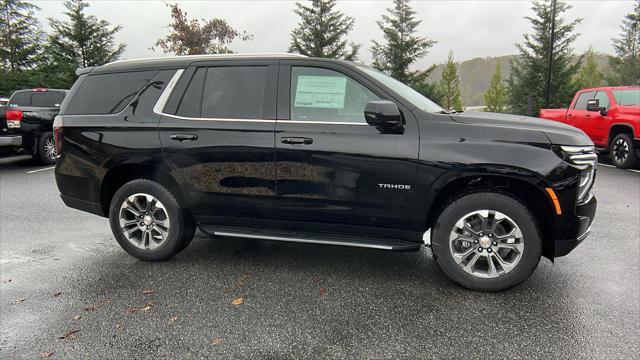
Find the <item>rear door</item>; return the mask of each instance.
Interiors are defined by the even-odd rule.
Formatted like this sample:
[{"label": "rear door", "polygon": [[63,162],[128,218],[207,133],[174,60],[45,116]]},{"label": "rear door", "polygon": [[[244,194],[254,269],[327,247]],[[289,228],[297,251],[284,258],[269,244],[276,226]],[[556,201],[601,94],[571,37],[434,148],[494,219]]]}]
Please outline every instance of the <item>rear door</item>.
[{"label": "rear door", "polygon": [[278,115],[275,140],[278,199],[278,211],[281,218],[288,220],[351,226],[375,226],[391,228],[402,228],[406,226],[405,220],[410,218],[407,214],[414,190],[419,142],[417,123],[410,110],[400,107],[406,121],[404,133],[386,133],[380,129],[367,124],[364,117],[364,108],[368,101],[386,98],[385,94],[367,79],[354,70],[335,63],[286,60],[281,67],[279,80]]},{"label": "rear door", "polygon": [[186,70],[182,75],[165,109],[159,125],[159,132],[164,154],[174,177],[178,182],[192,211],[201,222],[215,223],[223,219],[228,223],[230,217],[245,218],[260,218],[272,216],[275,203],[274,131],[276,110],[277,61],[267,60],[245,61],[215,61],[199,64]]}]

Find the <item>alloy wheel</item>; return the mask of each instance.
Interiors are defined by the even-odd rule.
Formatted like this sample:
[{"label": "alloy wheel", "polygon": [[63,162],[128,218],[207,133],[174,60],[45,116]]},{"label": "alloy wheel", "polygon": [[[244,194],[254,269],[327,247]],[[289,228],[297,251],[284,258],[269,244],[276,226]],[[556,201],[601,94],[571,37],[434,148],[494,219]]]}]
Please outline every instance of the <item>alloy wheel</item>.
[{"label": "alloy wheel", "polygon": [[57,154],[55,144],[53,137],[48,137],[50,138],[45,139],[44,148],[46,157],[50,160],[55,161]]},{"label": "alloy wheel", "polygon": [[622,138],[616,141],[614,145],[614,149],[613,153],[614,155],[614,159],[617,163],[622,164],[626,161],[629,154],[629,144]]},{"label": "alloy wheel", "polygon": [[522,258],[524,247],[523,235],[519,227],[514,220],[501,212],[490,210],[478,210],[464,216],[456,222],[450,234],[449,245],[451,254],[455,262],[467,273],[477,277],[486,278],[495,278],[508,273],[516,267]]},{"label": "alloy wheel", "polygon": [[127,197],[121,206],[119,214],[119,223],[124,236],[130,243],[139,248],[145,250],[151,250],[159,247],[166,241],[169,234],[170,223],[167,212],[163,204],[157,199],[151,195],[143,193],[138,193]]}]

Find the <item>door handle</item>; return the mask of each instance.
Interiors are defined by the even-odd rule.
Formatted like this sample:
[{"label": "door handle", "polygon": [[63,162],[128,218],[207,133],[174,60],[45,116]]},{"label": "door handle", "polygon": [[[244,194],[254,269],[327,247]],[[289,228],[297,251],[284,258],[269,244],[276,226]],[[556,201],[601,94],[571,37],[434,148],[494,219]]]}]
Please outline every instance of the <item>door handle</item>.
[{"label": "door handle", "polygon": [[301,137],[286,137],[281,139],[281,142],[285,144],[300,145],[308,145],[313,143],[313,139],[309,138]]},{"label": "door handle", "polygon": [[585,114],[585,117],[591,117],[591,115],[589,114]]},{"label": "door handle", "polygon": [[567,115],[568,117],[572,117],[574,115],[572,113],[568,113]]},{"label": "door handle", "polygon": [[194,134],[172,134],[169,139],[182,142],[187,141],[194,141],[198,139],[198,136]]}]

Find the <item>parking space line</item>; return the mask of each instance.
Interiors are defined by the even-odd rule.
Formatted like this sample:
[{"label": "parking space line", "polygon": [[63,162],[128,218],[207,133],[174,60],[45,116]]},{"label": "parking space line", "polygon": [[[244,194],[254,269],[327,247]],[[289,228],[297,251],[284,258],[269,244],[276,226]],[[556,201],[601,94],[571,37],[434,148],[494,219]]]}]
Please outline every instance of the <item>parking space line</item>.
[{"label": "parking space line", "polygon": [[27,170],[26,174],[30,174],[42,171],[48,170],[55,169],[55,166],[50,167],[44,168],[28,171]]},{"label": "parking space line", "polygon": [[614,168],[616,166],[600,163],[597,164],[600,166],[610,167]]},{"label": "parking space line", "polygon": [[629,171],[633,172],[640,173],[640,170],[630,169],[626,169]]}]

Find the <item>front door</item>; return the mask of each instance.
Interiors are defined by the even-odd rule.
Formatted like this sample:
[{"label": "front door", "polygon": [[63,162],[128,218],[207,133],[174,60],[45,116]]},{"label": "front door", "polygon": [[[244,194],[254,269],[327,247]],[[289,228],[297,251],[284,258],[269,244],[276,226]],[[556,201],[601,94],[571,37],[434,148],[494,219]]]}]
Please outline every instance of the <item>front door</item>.
[{"label": "front door", "polygon": [[319,63],[315,66],[290,60],[283,63],[280,68],[278,110],[278,119],[275,136],[278,209],[281,218],[288,220],[341,225],[374,226],[400,229],[406,226],[415,186],[419,140],[417,125],[413,114],[407,109],[400,107],[406,122],[403,133],[388,133],[365,122],[364,109],[368,101],[386,98],[383,91],[356,72],[336,64]]},{"label": "front door", "polygon": [[209,64],[201,64],[185,71],[165,109],[159,125],[159,132],[164,154],[173,175],[184,194],[187,204],[200,222],[215,223],[219,220],[229,223],[232,216],[246,222],[246,218],[262,218],[271,216],[275,207],[274,129],[275,125],[277,61],[265,61],[238,62],[214,61]]}]

